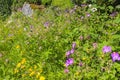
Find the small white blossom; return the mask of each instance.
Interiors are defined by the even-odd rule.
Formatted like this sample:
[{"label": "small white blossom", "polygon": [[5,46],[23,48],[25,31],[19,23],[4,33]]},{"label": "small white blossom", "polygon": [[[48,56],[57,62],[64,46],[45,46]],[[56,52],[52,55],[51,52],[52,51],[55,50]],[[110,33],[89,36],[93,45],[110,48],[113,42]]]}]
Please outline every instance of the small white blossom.
[{"label": "small white blossom", "polygon": [[97,8],[92,8],[91,11],[93,12],[97,11]]},{"label": "small white blossom", "polygon": [[88,5],[89,9],[92,5],[90,4]]}]

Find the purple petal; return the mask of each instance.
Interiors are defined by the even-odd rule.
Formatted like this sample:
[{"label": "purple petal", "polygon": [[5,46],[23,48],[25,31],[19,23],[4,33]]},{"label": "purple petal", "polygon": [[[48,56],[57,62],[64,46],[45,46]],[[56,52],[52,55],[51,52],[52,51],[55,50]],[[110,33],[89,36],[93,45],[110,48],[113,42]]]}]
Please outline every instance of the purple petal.
[{"label": "purple petal", "polygon": [[76,45],[75,41],[72,45],[72,48],[75,49]]},{"label": "purple petal", "polygon": [[119,60],[119,54],[117,52],[113,52],[111,55],[113,63],[114,62],[117,60]]},{"label": "purple petal", "polygon": [[71,54],[75,53],[74,52],[74,49],[71,49]]},{"label": "purple petal", "polygon": [[104,52],[102,53],[107,53],[112,51],[110,46],[104,46],[102,50]]}]

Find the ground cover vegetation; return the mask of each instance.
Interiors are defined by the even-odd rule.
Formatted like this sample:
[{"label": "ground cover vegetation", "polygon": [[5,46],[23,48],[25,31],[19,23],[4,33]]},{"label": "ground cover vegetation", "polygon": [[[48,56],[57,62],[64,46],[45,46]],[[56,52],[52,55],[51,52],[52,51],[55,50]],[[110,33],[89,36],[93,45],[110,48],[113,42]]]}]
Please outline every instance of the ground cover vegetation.
[{"label": "ground cover vegetation", "polygon": [[[0,4],[6,3],[6,5],[0,5],[1,6],[7,6],[5,7],[0,7],[0,37],[0,80],[116,80],[120,79],[120,16],[119,0],[117,5],[114,0],[89,0],[91,1],[85,0],[29,0],[0,0]],[[21,8],[25,2],[30,3],[33,10],[32,16],[27,16],[23,14]],[[7,1],[12,1],[8,2]]]}]

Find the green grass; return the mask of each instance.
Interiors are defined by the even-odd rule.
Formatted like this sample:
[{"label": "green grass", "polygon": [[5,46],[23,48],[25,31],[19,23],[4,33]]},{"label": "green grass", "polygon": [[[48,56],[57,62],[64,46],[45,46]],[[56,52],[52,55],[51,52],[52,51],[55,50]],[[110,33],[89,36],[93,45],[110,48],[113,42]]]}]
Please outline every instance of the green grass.
[{"label": "green grass", "polygon": [[[117,62],[113,63],[110,54],[113,52],[120,52],[120,46],[119,48],[120,38],[120,32],[119,34],[120,28],[120,23],[119,25],[120,20],[120,16],[119,13],[116,17],[112,18],[107,14],[104,13],[102,14],[96,11],[97,12],[90,12],[90,8],[84,8],[78,7],[73,13],[67,12],[59,9],[54,9],[50,7],[43,10],[44,11],[35,10],[35,11],[32,17],[29,17],[25,16],[20,12],[13,12],[13,13],[7,20],[3,22],[1,20],[0,25],[0,55],[2,55],[0,58],[0,79],[3,80],[3,79],[8,80],[39,80],[41,76],[45,77],[46,80],[82,80],[80,79],[87,80],[96,80],[94,79],[101,80],[117,80],[119,77],[119,66],[120,66],[119,62]],[[67,51],[71,49],[73,41],[74,43],[75,41],[76,45],[76,46],[74,54],[73,54],[68,57],[74,58],[74,64],[68,67],[69,71],[68,73],[64,73],[64,69],[66,69],[65,64],[67,58],[65,55]],[[112,52],[104,54],[102,51],[102,47],[106,45],[111,46],[112,48]],[[91,13],[90,17],[86,17],[86,13]],[[97,43],[97,44],[96,48],[93,47],[93,43]],[[48,21],[48,25],[46,28],[44,24]],[[81,61],[83,65],[81,66],[78,65],[80,61]],[[85,18],[81,19],[82,15]],[[84,38],[80,39],[80,37],[81,36]],[[104,69],[104,71],[101,70]]]}]

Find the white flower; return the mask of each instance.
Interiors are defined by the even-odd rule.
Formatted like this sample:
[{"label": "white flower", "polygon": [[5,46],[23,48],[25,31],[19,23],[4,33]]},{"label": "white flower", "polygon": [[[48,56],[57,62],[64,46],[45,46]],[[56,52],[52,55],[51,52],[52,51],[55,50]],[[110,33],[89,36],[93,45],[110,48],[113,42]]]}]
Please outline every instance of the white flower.
[{"label": "white flower", "polygon": [[91,11],[93,12],[97,11],[97,8],[92,8]]},{"label": "white flower", "polygon": [[92,5],[90,4],[88,5],[89,9]]}]

